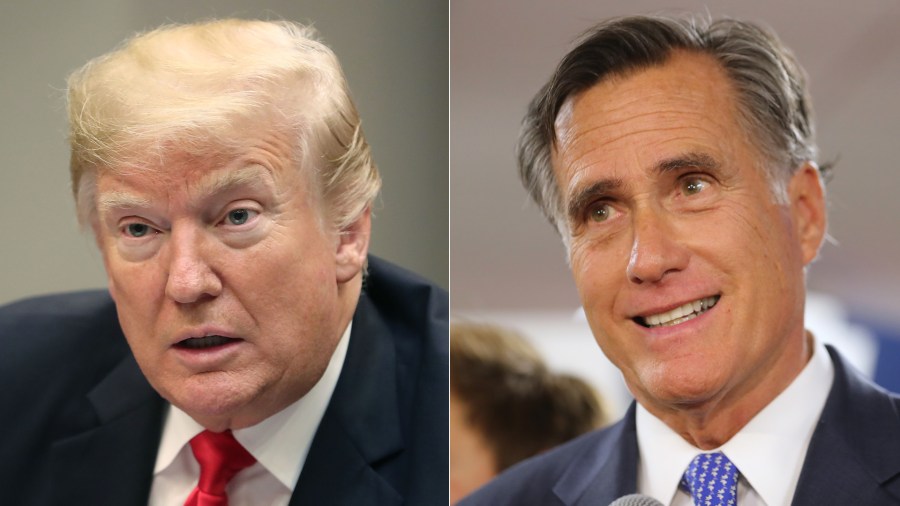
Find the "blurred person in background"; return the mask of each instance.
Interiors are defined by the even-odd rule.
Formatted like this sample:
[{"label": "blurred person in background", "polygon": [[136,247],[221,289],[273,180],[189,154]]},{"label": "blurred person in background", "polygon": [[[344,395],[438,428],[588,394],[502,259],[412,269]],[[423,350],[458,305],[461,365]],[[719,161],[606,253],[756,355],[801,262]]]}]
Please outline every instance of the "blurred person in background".
[{"label": "blurred person in background", "polygon": [[621,421],[517,465],[463,501],[464,505],[604,505],[636,492],[662,504],[760,506],[840,504],[891,505],[900,502],[900,398],[874,385],[804,327],[806,270],[817,256],[827,231],[823,168],[818,164],[811,102],[803,69],[773,33],[755,24],[731,19],[654,16],[634,16],[603,21],[582,35],[531,103],[523,123],[518,149],[520,174],[526,188],[562,238],[588,323],[602,351],[619,369],[636,400]]},{"label": "blurred person in background", "polygon": [[607,419],[601,398],[593,387],[577,377],[551,372],[535,348],[522,337],[510,329],[492,325],[464,322],[452,322],[451,327],[450,487],[452,505],[504,470],[516,463],[604,425]]}]

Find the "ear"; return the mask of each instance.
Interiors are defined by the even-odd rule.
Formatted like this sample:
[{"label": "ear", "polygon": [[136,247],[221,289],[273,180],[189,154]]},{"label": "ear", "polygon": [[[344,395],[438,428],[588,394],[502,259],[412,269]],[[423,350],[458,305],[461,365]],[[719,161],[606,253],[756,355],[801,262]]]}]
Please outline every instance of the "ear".
[{"label": "ear", "polygon": [[367,207],[355,221],[339,231],[336,255],[336,273],[338,283],[344,283],[352,279],[363,270],[366,262],[371,228],[371,209]]},{"label": "ear", "polygon": [[826,210],[823,183],[818,169],[813,162],[807,162],[799,168],[791,178],[789,183],[788,192],[794,224],[796,234],[800,241],[804,265],[807,265],[815,259],[824,239],[827,225]]}]

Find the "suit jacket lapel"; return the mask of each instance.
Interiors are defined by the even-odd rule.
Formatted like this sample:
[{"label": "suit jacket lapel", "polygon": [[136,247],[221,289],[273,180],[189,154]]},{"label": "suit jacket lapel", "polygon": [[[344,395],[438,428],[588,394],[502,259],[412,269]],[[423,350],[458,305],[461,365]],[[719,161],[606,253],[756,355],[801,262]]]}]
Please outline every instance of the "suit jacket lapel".
[{"label": "suit jacket lapel", "polygon": [[[900,419],[897,403],[848,368],[834,350],[828,347],[835,367],[834,383],[821,418],[811,441],[792,504],[796,506],[835,504],[889,505],[900,502],[900,444]],[[554,487],[554,492],[563,504],[569,506],[607,504],[622,496],[636,492],[637,458],[638,451],[635,423],[635,407],[633,403],[624,419],[610,429],[610,436],[573,459]]]},{"label": "suit jacket lapel", "polygon": [[591,447],[573,460],[554,487],[554,492],[565,505],[605,505],[624,495],[635,493],[636,489],[637,461],[638,452],[635,419],[636,406],[633,402],[624,418],[610,429],[609,437],[603,439],[600,445]]},{"label": "suit jacket lapel", "polygon": [[55,441],[50,448],[48,461],[49,483],[44,492],[48,504],[146,504],[152,480],[152,474],[161,430],[164,402],[150,386],[141,373],[130,353],[111,373],[92,390],[77,413],[63,413],[59,416],[70,417],[74,425],[72,430]]},{"label": "suit jacket lapel", "polygon": [[386,462],[403,450],[404,444],[400,423],[397,390],[397,368],[395,352],[388,328],[365,293],[360,298],[354,318],[347,357],[332,398],[314,437],[310,450],[290,503],[291,506],[316,504],[367,506],[401,504],[402,497],[378,472],[379,464]]},{"label": "suit jacket lapel", "polygon": [[817,427],[813,435],[793,500],[793,505],[844,504],[865,504],[869,505],[896,504],[900,501],[900,480],[894,480],[900,473],[900,420],[895,403],[876,387],[868,383],[848,367],[834,350],[828,347],[835,369],[834,383]]}]

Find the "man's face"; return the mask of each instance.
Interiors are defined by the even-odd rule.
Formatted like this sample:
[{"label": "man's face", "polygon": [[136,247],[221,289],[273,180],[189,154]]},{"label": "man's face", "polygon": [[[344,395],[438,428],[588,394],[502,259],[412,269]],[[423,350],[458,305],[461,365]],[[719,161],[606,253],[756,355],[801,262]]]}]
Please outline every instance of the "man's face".
[{"label": "man's face", "polygon": [[710,57],[677,52],[663,65],[603,81],[571,100],[557,118],[558,142],[553,161],[555,174],[566,206],[572,271],[592,330],[605,354],[621,369],[634,396],[657,415],[682,408],[722,405],[741,399],[773,397],[797,374],[808,358],[803,329],[804,266],[814,258],[825,230],[822,191],[815,169],[810,164],[799,169],[788,184],[788,204],[777,204],[759,153],[738,123],[734,92],[724,73]]},{"label": "man's face", "polygon": [[142,371],[161,395],[209,428],[238,428],[256,423],[300,398],[319,380],[354,308],[356,299],[348,294],[348,286],[357,284],[368,238],[368,214],[360,219],[358,233],[341,236],[325,230],[316,197],[307,178],[289,165],[289,147],[279,135],[261,135],[241,157],[215,161],[182,155],[169,157],[164,166],[118,176],[107,172],[97,179],[98,218],[95,228],[122,328]]}]

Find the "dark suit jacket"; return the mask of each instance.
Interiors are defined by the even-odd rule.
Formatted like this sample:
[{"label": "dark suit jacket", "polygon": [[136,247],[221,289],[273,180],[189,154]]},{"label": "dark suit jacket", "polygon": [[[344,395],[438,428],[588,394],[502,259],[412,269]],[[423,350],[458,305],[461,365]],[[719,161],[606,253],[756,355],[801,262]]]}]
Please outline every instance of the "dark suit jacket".
[{"label": "dark suit jacket", "polygon": [[[114,305],[105,291],[39,297],[0,308],[0,435],[0,503],[12,505],[138,505],[147,503],[166,404],[144,379],[119,328]],[[318,428],[290,505],[446,505],[448,494],[448,297],[444,291],[384,261],[370,257],[369,272],[354,318],[348,353],[335,392]]]},{"label": "dark suit jacket", "polygon": [[[875,506],[900,504],[900,398],[873,385],[845,363],[833,348],[828,348],[836,370],[834,382],[821,417],[810,444],[792,504],[796,505],[858,505]],[[467,506],[539,505],[606,506],[619,497],[636,492],[638,450],[635,423],[635,407],[633,403],[623,420],[609,428],[585,435],[556,449],[517,465],[459,504]]]}]

